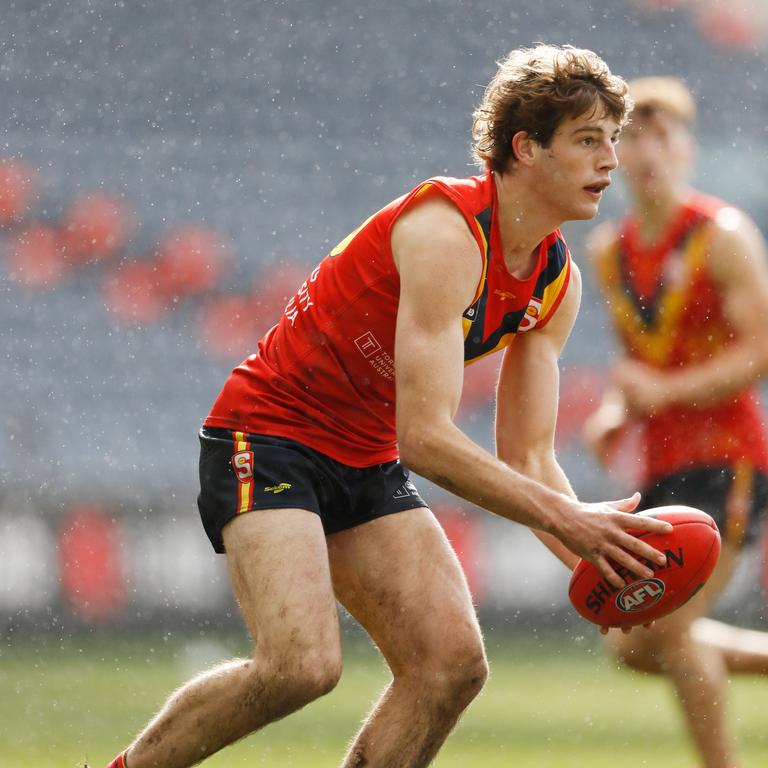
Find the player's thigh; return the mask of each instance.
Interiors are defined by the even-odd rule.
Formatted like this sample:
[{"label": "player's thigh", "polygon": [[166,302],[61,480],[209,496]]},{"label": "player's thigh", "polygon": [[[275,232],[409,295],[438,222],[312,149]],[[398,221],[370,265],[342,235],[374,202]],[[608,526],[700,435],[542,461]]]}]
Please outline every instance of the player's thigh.
[{"label": "player's thigh", "polygon": [[333,582],[339,600],[367,631],[383,653],[394,674],[407,674],[417,667],[426,670],[456,659],[483,672],[485,659],[481,634],[466,579],[456,556],[439,524],[429,509],[420,507],[384,517],[328,537],[328,546]]},{"label": "player's thigh", "polygon": [[222,531],[233,590],[247,624],[258,647],[259,655],[279,657],[326,654],[331,662],[340,652],[338,617],[331,579],[325,537],[320,519],[315,513],[301,509],[276,509],[272,510],[257,510],[240,515],[226,524]]}]

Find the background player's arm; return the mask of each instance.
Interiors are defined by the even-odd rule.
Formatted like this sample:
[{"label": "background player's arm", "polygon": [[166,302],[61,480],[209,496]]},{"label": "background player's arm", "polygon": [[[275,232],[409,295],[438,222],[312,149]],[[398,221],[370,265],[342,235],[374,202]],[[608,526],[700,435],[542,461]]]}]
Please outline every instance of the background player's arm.
[{"label": "background player's arm", "polygon": [[572,552],[593,562],[610,582],[619,588],[624,583],[609,561],[620,563],[644,578],[653,573],[635,559],[634,555],[661,562],[661,554],[625,531],[629,528],[668,529],[654,526],[651,518],[638,519],[628,513],[637,504],[637,498],[601,504],[578,503],[568,494],[547,487],[523,475],[478,446],[455,425],[453,420],[460,398],[463,379],[463,342],[462,313],[471,301],[480,276],[480,260],[475,243],[463,218],[453,206],[439,199],[428,199],[402,215],[393,228],[392,245],[401,283],[395,347],[396,368],[397,426],[401,457],[410,468],[457,495],[502,516],[555,535]]},{"label": "background player's arm", "polygon": [[753,383],[768,372],[768,336],[765,332],[765,319],[768,315],[768,265],[765,242],[754,224],[744,215],[729,207],[717,216],[709,256],[709,268],[718,286],[724,313],[734,334],[734,342],[706,362],[688,365],[678,372],[660,372],[637,363],[624,362],[616,370],[616,380],[624,393],[629,409],[643,413],[670,405],[707,406],[732,396]]},{"label": "background player's arm", "polygon": [[[519,334],[505,351],[499,379],[496,418],[496,445],[498,457],[504,462],[524,474],[562,493],[575,498],[571,485],[556,459],[554,443],[559,397],[559,378],[558,359],[576,318],[581,298],[581,277],[576,265],[571,264],[572,273],[565,297],[557,311],[545,328]],[[555,537],[541,531],[534,531],[547,547],[572,570],[578,558]]]}]

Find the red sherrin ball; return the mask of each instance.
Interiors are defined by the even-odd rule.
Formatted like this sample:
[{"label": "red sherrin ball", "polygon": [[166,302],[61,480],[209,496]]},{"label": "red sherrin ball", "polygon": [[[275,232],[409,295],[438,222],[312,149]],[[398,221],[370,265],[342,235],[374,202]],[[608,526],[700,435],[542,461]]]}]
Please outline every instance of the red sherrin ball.
[{"label": "red sherrin ball", "polygon": [[583,559],[578,562],[571,576],[568,594],[573,606],[582,617],[600,626],[626,627],[644,624],[668,614],[684,604],[702,588],[712,573],[718,561],[721,546],[718,528],[711,516],[697,509],[677,505],[654,508],[638,514],[666,521],[673,525],[673,531],[667,534],[644,532],[631,532],[666,555],[665,566],[649,565],[655,571],[652,579],[640,579],[621,566],[613,566],[625,580],[626,587],[618,589],[605,580],[595,566]]}]

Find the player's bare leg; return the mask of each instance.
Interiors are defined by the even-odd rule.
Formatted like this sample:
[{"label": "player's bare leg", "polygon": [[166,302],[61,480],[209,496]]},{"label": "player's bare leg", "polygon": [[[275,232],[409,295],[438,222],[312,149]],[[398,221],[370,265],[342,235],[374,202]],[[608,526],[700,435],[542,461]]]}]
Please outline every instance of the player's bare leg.
[{"label": "player's bare leg", "polygon": [[332,575],[339,599],[370,634],[385,658],[394,676],[351,746],[343,763],[344,768],[419,768],[430,763],[462,713],[481,688],[488,674],[482,639],[464,574],[437,521],[429,510],[420,508],[385,517],[328,537]]},{"label": "player's bare leg", "polygon": [[738,764],[736,747],[727,723],[726,710],[728,668],[724,653],[713,644],[702,642],[694,628],[698,620],[709,611],[730,578],[739,553],[734,545],[724,544],[717,568],[707,585],[693,600],[663,619],[658,620],[649,630],[637,629],[627,635],[615,632],[610,633],[609,641],[618,658],[629,666],[643,671],[665,673],[674,684],[686,718],[687,725],[701,759],[703,768],[735,768]]},{"label": "player's bare leg", "polygon": [[711,646],[720,652],[730,674],[753,674],[768,675],[768,633],[761,631],[751,630],[733,626],[702,616],[694,622],[691,629],[694,638],[700,643]]},{"label": "player's bare leg", "polygon": [[223,531],[233,589],[255,644],[253,659],[232,660],[198,676],[174,693],[161,711],[128,749],[129,768],[186,768],[253,731],[296,710],[335,687],[341,672],[341,653],[337,611],[330,578],[325,539],[319,517],[305,510],[254,511],[231,520]]}]

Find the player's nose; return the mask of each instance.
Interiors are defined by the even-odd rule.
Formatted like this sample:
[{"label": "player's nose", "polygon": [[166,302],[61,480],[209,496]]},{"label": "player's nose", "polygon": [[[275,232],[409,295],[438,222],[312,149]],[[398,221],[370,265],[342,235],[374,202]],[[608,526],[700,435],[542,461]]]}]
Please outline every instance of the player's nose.
[{"label": "player's nose", "polygon": [[600,168],[609,171],[616,169],[619,164],[616,151],[616,145],[612,142],[606,142],[605,149],[601,156],[601,163]]}]

